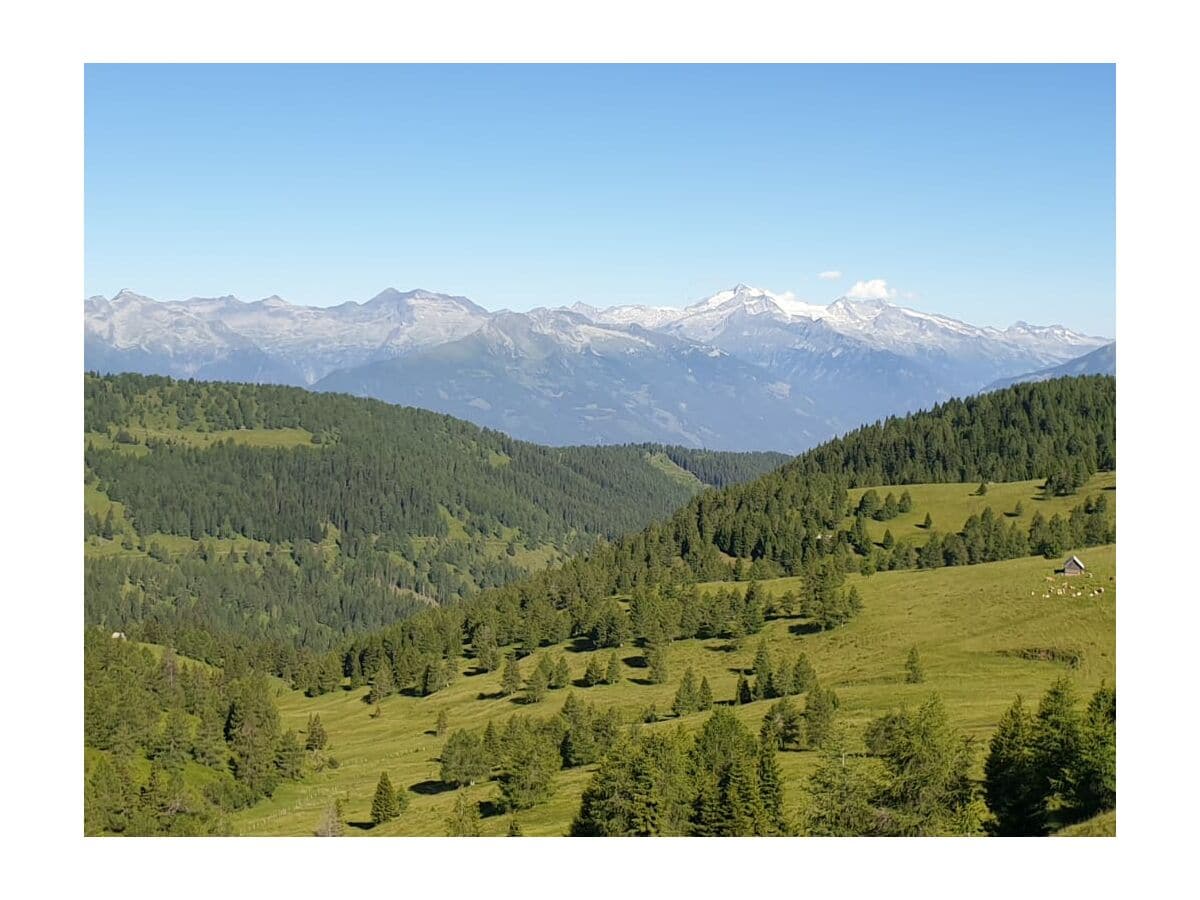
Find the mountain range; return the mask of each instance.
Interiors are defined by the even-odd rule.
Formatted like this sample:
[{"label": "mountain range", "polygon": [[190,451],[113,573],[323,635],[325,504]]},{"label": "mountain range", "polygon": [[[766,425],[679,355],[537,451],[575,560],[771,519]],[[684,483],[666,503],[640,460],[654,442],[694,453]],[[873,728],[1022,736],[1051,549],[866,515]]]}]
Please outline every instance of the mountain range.
[{"label": "mountain range", "polygon": [[319,308],[292,304],[276,296],[248,303],[231,296],[162,302],[124,290],[110,299],[98,296],[85,300],[85,368],[101,372],[129,371],[188,378],[287,384],[364,396],[441,411],[526,439],[550,444],[660,442],[718,449],[769,449],[795,453],[858,425],[1015,380],[1032,379],[1110,345],[1110,339],[1082,334],[1060,325],[1036,326],[1019,322],[1005,329],[983,327],[873,299],[841,297],[824,306],[741,284],[683,308],[640,306],[538,308],[527,312],[489,311],[463,297],[418,290],[403,292],[389,288],[368,301]]}]

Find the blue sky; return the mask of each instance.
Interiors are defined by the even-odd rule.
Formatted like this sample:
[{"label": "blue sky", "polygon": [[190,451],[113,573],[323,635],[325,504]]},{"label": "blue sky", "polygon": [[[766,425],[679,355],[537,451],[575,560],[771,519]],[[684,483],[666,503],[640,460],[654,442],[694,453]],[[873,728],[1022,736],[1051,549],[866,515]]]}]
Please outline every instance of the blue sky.
[{"label": "blue sky", "polygon": [[863,282],[883,280],[896,302],[1000,327],[1021,319],[1113,335],[1115,311],[1114,67],[1090,66],[89,66],[85,76],[85,295],[111,295],[123,287],[163,299],[230,294],[252,300],[276,293],[293,302],[320,305],[367,299],[385,287],[420,287],[468,296],[485,307],[518,309],[575,302],[681,305],[741,281],[825,303]]}]

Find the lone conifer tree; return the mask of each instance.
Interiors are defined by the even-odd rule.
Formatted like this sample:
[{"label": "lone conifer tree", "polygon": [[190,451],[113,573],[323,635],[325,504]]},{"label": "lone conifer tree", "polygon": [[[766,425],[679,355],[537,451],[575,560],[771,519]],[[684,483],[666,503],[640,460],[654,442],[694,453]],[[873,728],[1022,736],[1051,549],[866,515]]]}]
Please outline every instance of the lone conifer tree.
[{"label": "lone conifer tree", "polygon": [[906,672],[906,682],[912,684],[922,683],[924,679],[923,669],[916,646],[913,646],[910,650],[907,657],[905,666]]},{"label": "lone conifer tree", "polygon": [[444,709],[439,711],[435,725],[435,736],[441,737],[445,734],[448,727],[448,716],[446,710]]},{"label": "lone conifer tree", "polygon": [[699,700],[693,671],[690,667],[685,673],[673,703],[673,711],[678,716],[685,716],[697,710]]},{"label": "lone conifer tree", "polygon": [[711,709],[713,705],[713,693],[706,677],[702,677],[698,693],[698,709],[701,711],[707,711]]},{"label": "lone conifer tree", "polygon": [[378,782],[371,808],[371,821],[376,825],[395,819],[400,814],[400,804],[387,773],[383,771]]},{"label": "lone conifer tree", "polygon": [[553,689],[560,689],[566,687],[570,681],[570,674],[568,664],[564,656],[559,656],[554,666],[550,680],[550,687]]},{"label": "lone conifer tree", "polygon": [[477,804],[468,800],[465,793],[459,793],[452,815],[447,818],[446,823],[448,837],[476,837],[481,835],[481,822]]},{"label": "lone conifer tree", "polygon": [[610,654],[608,661],[605,677],[605,683],[610,685],[618,683],[621,679],[621,664],[617,653],[615,651]]},{"label": "lone conifer tree", "polygon": [[327,743],[327,734],[319,715],[314,713],[309,718],[306,729],[306,739],[305,748],[308,750],[320,750],[325,748]]},{"label": "lone conifer tree", "polygon": [[504,667],[501,683],[501,696],[511,696],[521,689],[522,680],[519,662],[514,654],[510,654],[507,658]]}]

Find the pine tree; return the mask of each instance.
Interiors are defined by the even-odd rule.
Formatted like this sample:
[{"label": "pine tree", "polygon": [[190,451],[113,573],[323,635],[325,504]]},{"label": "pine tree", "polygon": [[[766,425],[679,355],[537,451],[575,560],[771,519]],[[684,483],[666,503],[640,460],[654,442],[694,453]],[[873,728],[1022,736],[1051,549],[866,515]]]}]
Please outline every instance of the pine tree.
[{"label": "pine tree", "polygon": [[505,697],[514,695],[521,689],[522,679],[519,662],[514,654],[509,654],[505,662],[501,682],[500,694]]},{"label": "pine tree", "polygon": [[926,531],[930,531],[933,526],[933,521],[930,513],[927,512],[922,526]]},{"label": "pine tree", "polygon": [[744,675],[740,675],[735,690],[734,703],[739,705],[754,702],[753,694],[749,683],[746,679]]},{"label": "pine tree", "polygon": [[804,833],[814,836],[861,836],[876,833],[877,813],[872,800],[879,790],[863,761],[845,752],[845,738],[841,727],[834,727],[821,754],[821,763],[808,780],[804,813]]},{"label": "pine tree", "polygon": [[444,736],[448,727],[448,715],[445,709],[439,711],[435,724],[434,732],[435,736],[440,737]]},{"label": "pine tree", "polygon": [[570,673],[568,664],[564,656],[559,656],[555,663],[550,680],[550,687],[557,690],[567,687],[570,682]]},{"label": "pine tree", "polygon": [[1066,774],[1078,765],[1081,742],[1081,722],[1076,706],[1076,698],[1070,683],[1065,677],[1059,677],[1051,686],[1043,697],[1037,710],[1031,731],[1031,741],[1033,749],[1033,765],[1037,792],[1042,801],[1048,804],[1054,796],[1067,788]]},{"label": "pine tree", "polygon": [[700,711],[708,711],[712,709],[714,700],[712,691],[706,676],[702,677],[697,696],[697,709]]},{"label": "pine tree", "polygon": [[500,734],[496,728],[493,720],[489,719],[482,738],[484,759],[489,769],[497,767],[500,763],[503,749]]},{"label": "pine tree", "polygon": [[525,686],[525,693],[524,702],[529,703],[537,703],[544,699],[548,686],[548,682],[544,669],[538,666],[528,680]]},{"label": "pine tree", "polygon": [[612,685],[619,683],[621,679],[621,663],[617,653],[615,651],[610,654],[608,660],[604,680],[605,684]]},{"label": "pine tree", "polygon": [[583,681],[585,686],[590,687],[605,683],[606,678],[605,667],[598,654],[593,654],[590,658],[584,674]]},{"label": "pine tree", "polygon": [[465,793],[459,793],[453,812],[446,820],[447,835],[451,837],[476,837],[481,835],[481,819],[479,813],[478,804],[468,800]]},{"label": "pine tree", "polygon": [[755,679],[753,694],[755,699],[769,699],[777,696],[774,683],[774,675],[772,663],[765,641],[760,641],[756,654],[753,668]]},{"label": "pine tree", "polygon": [[816,674],[806,656],[802,651],[795,660],[792,669],[792,678],[791,693],[799,695],[805,693],[816,683]]},{"label": "pine tree", "polygon": [[654,684],[664,684],[669,680],[668,653],[666,644],[652,644],[646,648],[644,656],[648,670],[649,680]]},{"label": "pine tree", "polygon": [[1044,793],[1038,789],[1032,742],[1033,721],[1019,696],[1001,718],[990,742],[989,753],[984,766],[984,792],[987,805],[995,818],[989,830],[1000,836],[1033,836],[1045,833],[1046,806]]},{"label": "pine tree", "polygon": [[1065,805],[1078,817],[1087,818],[1101,811],[1116,808],[1116,699],[1114,690],[1102,683],[1089,702],[1081,724],[1079,748],[1075,762],[1066,769],[1063,776]]},{"label": "pine tree", "polygon": [[782,780],[774,747],[770,742],[760,741],[758,751],[757,786],[764,827],[760,833],[771,835],[784,835],[790,833],[790,827],[783,809],[783,797]]},{"label": "pine tree", "polygon": [[393,671],[390,664],[385,658],[381,663],[372,681],[371,689],[368,695],[368,703],[377,704],[394,693]]},{"label": "pine tree", "polygon": [[482,738],[474,732],[463,730],[456,730],[445,742],[440,757],[441,766],[440,779],[443,783],[458,786],[473,784],[487,775],[489,770],[488,755]]},{"label": "pine tree", "polygon": [[310,750],[321,750],[325,748],[328,740],[326,731],[322,723],[319,715],[314,713],[310,715],[306,728],[306,736],[305,749]]},{"label": "pine tree", "polygon": [[392,820],[398,817],[400,813],[400,804],[387,773],[383,771],[378,782],[371,808],[371,820],[373,824],[378,825]]},{"label": "pine tree", "polygon": [[684,675],[674,700],[673,711],[677,716],[686,716],[699,709],[699,699],[693,669],[689,667]]},{"label": "pine tree", "polygon": [[822,688],[819,683],[814,683],[808,692],[804,718],[808,742],[811,747],[819,749],[823,747],[830,735],[836,709],[836,696],[833,691]]},{"label": "pine tree", "polygon": [[924,682],[924,676],[923,669],[916,646],[911,647],[907,657],[905,665],[906,675],[906,683],[917,684]]}]

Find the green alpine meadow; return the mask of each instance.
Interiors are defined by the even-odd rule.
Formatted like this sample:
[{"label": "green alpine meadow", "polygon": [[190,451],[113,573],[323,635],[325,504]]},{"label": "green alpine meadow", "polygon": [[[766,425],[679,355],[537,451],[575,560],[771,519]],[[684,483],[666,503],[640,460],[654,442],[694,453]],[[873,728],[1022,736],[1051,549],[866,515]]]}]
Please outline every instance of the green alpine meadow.
[{"label": "green alpine meadow", "polygon": [[[1116,380],[1110,373],[1050,377],[952,398],[846,430],[799,453],[697,450],[697,440],[538,444],[445,413],[301,387],[138,374],[84,375],[84,834],[91,836],[1103,836],[1116,834]],[[769,436],[743,432],[738,446],[778,447]],[[607,414],[589,405],[579,415],[589,423]]]}]

